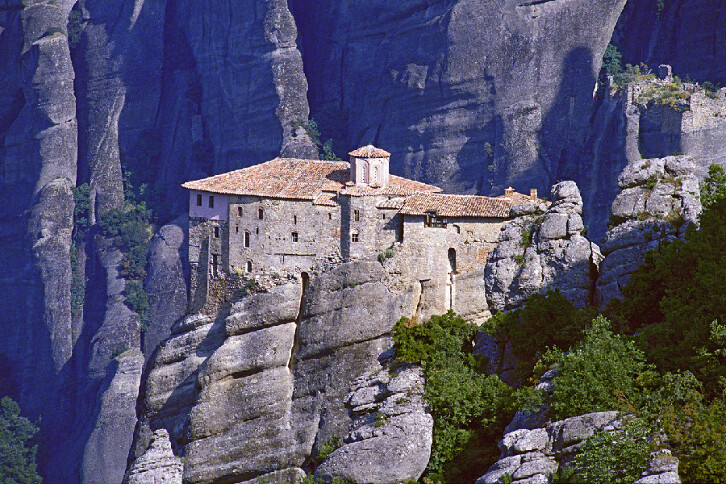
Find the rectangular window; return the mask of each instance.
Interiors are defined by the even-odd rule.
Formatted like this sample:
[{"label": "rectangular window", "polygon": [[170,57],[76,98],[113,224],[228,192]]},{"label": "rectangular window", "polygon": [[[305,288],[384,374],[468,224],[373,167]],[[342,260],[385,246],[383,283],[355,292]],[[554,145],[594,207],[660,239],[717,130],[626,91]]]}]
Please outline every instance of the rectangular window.
[{"label": "rectangular window", "polygon": [[358,210],[354,210],[354,217],[353,215],[354,221],[360,221],[360,211]]},{"label": "rectangular window", "polygon": [[261,208],[259,208],[258,213],[258,219],[263,220],[264,216],[264,210]]},{"label": "rectangular window", "polygon": [[243,216],[243,209],[242,207],[238,207],[238,216],[241,217]]},{"label": "rectangular window", "polygon": [[209,198],[209,208],[214,208],[214,196],[210,195]]},{"label": "rectangular window", "polygon": [[293,217],[293,224],[296,225],[297,223],[297,217],[295,214]]},{"label": "rectangular window", "polygon": [[219,263],[218,259],[218,255],[214,254],[212,256],[212,276],[214,277],[218,277],[218,267]]},{"label": "rectangular window", "polygon": [[245,248],[249,248],[250,246],[250,233],[247,231],[245,231],[244,236],[244,246]]},{"label": "rectangular window", "polygon": [[433,213],[427,213],[425,216],[425,220],[424,222],[426,227],[441,228],[445,228],[447,225],[447,219],[439,216]]},{"label": "rectangular window", "polygon": [[291,236],[293,244],[298,242],[298,233],[296,232],[292,232]]},{"label": "rectangular window", "polygon": [[218,226],[215,226],[214,229],[214,238],[219,238],[220,236],[220,231]]},{"label": "rectangular window", "polygon": [[359,234],[357,233],[352,233],[351,238],[351,242],[355,243],[359,242]]},{"label": "rectangular window", "polygon": [[197,194],[196,203],[197,206],[202,206],[202,198],[203,198],[201,194]]}]

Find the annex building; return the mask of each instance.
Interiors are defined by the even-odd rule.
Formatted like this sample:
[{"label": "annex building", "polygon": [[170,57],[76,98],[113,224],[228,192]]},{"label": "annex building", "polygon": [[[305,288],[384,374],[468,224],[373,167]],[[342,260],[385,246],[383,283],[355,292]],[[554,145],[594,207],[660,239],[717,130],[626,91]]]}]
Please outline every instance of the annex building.
[{"label": "annex building", "polygon": [[487,255],[495,246],[501,226],[508,218],[512,206],[536,199],[536,190],[527,196],[508,189],[502,197],[442,194],[441,188],[389,174],[390,153],[369,145],[350,152],[350,162],[279,158],[254,166],[182,184],[189,192],[189,260],[191,267],[191,295],[194,306],[203,304],[216,282],[242,273],[250,277],[266,274],[302,274],[347,260],[376,257],[390,248],[414,261],[414,276],[422,281],[439,280],[446,290],[447,310],[453,306],[455,278],[467,273],[482,271]]}]

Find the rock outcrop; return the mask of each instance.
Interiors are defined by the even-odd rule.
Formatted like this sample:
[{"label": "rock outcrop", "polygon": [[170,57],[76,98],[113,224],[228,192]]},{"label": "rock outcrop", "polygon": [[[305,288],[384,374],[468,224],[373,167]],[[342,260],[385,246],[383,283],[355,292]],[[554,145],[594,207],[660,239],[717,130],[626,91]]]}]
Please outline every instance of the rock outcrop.
[{"label": "rock outcrop", "polygon": [[379,484],[417,480],[426,468],[430,455],[432,441],[433,419],[426,411],[423,395],[424,382],[419,368],[408,367],[403,369],[397,369],[395,375],[388,369],[378,368],[369,376],[360,377],[354,381],[346,398],[346,403],[353,420],[349,431],[342,440],[342,446],[330,453],[316,470],[315,475],[324,480],[337,476],[351,482]]},{"label": "rock outcrop", "polygon": [[620,297],[621,291],[630,279],[630,275],[644,262],[644,256],[647,251],[656,249],[661,242],[682,237],[686,228],[692,224],[697,224],[701,209],[698,180],[694,174],[695,166],[693,159],[687,156],[675,156],[656,159],[638,160],[628,165],[618,179],[621,190],[612,204],[610,217],[612,226],[606,234],[601,248],[605,258],[600,267],[600,277],[597,284],[599,304],[605,305],[613,298]]},{"label": "rock outcrop", "polygon": [[[141,455],[148,445],[152,429],[167,428],[176,455],[185,457],[184,482],[204,483],[222,479],[248,480],[266,476],[274,482],[284,482],[285,476],[298,475],[315,449],[332,438],[345,436],[349,429],[349,411],[344,402],[352,381],[361,375],[380,370],[379,357],[391,348],[390,331],[400,316],[414,315],[420,294],[418,282],[391,291],[382,281],[387,276],[380,263],[360,261],[340,265],[331,270],[297,282],[288,282],[246,297],[218,316],[195,314],[182,319],[156,353],[143,389],[141,412],[132,457]],[[407,423],[406,430],[431,420],[416,411],[397,413],[401,406],[393,400],[390,412],[390,422]],[[418,380],[403,373],[389,382],[392,393],[400,393],[396,388],[413,387]],[[377,445],[370,452],[399,447],[418,434],[407,435],[402,431],[390,439],[388,447]],[[421,453],[408,454],[409,467],[423,471]],[[365,446],[382,439],[366,439],[356,445]],[[386,428],[392,432],[398,427],[392,425]]]},{"label": "rock outcrop", "polygon": [[131,465],[123,480],[123,484],[182,484],[182,478],[183,464],[178,458],[174,456],[169,439],[169,433],[164,429],[159,429],[154,432],[148,449],[138,458]]},{"label": "rock outcrop", "polygon": [[[500,459],[483,475],[477,480],[475,484],[492,484],[501,482],[506,474],[512,478],[510,482],[522,484],[551,483],[555,472],[574,457],[587,439],[599,431],[617,432],[623,427],[618,412],[610,411],[585,414],[550,423],[540,428],[515,430],[506,434],[498,446],[502,452]],[[652,453],[649,465],[641,478],[635,482],[639,484],[672,484],[681,483],[677,472],[678,460],[666,449],[661,449]]]},{"label": "rock outcrop", "polygon": [[501,311],[514,309],[522,304],[530,295],[556,289],[576,305],[583,306],[593,299],[593,272],[599,262],[599,248],[583,237],[582,200],[575,182],[560,182],[552,188],[552,203],[549,207],[545,204],[529,203],[512,208],[512,215],[517,217],[503,228],[499,238],[499,243],[487,261],[485,273],[486,290],[490,308]]}]

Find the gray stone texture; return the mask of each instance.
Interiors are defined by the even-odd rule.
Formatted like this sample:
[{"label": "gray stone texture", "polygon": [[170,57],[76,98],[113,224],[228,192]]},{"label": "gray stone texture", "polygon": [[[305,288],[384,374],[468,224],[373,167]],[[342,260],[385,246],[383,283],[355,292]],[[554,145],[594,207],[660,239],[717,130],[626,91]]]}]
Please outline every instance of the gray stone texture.
[{"label": "gray stone texture", "polygon": [[432,442],[433,418],[427,413],[423,395],[424,381],[418,368],[409,367],[401,370],[393,377],[387,369],[379,368],[370,375],[358,378],[352,384],[351,391],[345,399],[351,415],[350,431],[342,439],[343,445],[327,456],[316,470],[315,475],[325,480],[337,476],[356,483],[384,484],[418,479],[428,464]]},{"label": "gray stone texture", "polygon": [[250,295],[212,315],[192,314],[179,321],[155,354],[142,389],[141,413],[131,457],[140,456],[148,446],[152,429],[167,428],[175,454],[185,456],[184,481],[192,483],[225,480],[245,481],[269,475],[272,482],[282,482],[291,475],[300,475],[300,467],[314,454],[313,449],[334,437],[344,437],[355,413],[345,401],[349,391],[358,395],[350,398],[356,408],[374,403],[390,417],[391,426],[385,427],[388,437],[360,438],[359,449],[346,457],[349,467],[362,472],[377,451],[399,456],[398,469],[410,476],[421,475],[429,457],[432,421],[418,397],[411,397],[416,404],[407,410],[397,399],[422,389],[420,377],[404,372],[386,380],[388,388],[382,396],[365,396],[364,384],[351,390],[351,382],[361,375],[381,370],[379,357],[391,349],[390,329],[401,316],[413,316],[420,293],[417,281],[399,290],[388,289],[381,281],[388,275],[379,262],[360,262],[345,263],[331,270],[310,276],[309,283],[290,281]]},{"label": "gray stone texture", "polygon": [[613,298],[619,298],[632,273],[644,262],[644,256],[647,251],[657,249],[660,243],[683,236],[687,226],[697,224],[701,209],[698,180],[695,174],[696,164],[690,156],[681,155],[654,159],[638,160],[628,164],[619,176],[618,181],[621,190],[613,202],[610,213],[611,227],[605,235],[601,247],[605,257],[600,266],[600,276],[597,282],[598,304],[606,304]]},{"label": "gray stone texture", "polygon": [[670,0],[665,2],[663,10],[658,14],[656,2],[628,2],[615,30],[614,39],[623,51],[623,63],[637,64],[641,61],[654,68],[662,64],[672,65],[673,74],[683,78],[687,75],[700,82],[708,81],[726,83],[726,24],[724,19],[726,7],[723,3],[704,0]]},{"label": "gray stone texture", "polygon": [[[579,154],[586,138],[593,101],[592,93],[602,56],[626,0],[547,1],[534,4],[512,0],[462,0],[451,2],[428,0],[405,0],[392,5],[384,0],[360,1],[325,0],[312,9],[305,0],[291,0],[290,5],[297,22],[313,112],[332,106],[349,116],[343,142],[352,146],[386,139],[385,148],[392,153],[392,173],[430,182],[451,191],[472,193],[498,191],[510,185],[521,191],[548,187]],[[487,166],[493,165],[491,178]]]},{"label": "gray stone texture", "polygon": [[575,305],[582,306],[591,301],[593,280],[592,269],[597,263],[596,256],[597,246],[589,242],[582,234],[584,227],[582,221],[582,202],[578,188],[574,182],[561,182],[552,188],[552,204],[548,207],[544,204],[538,207],[525,206],[513,209],[514,214],[522,214],[506,225],[500,234],[498,244],[487,260],[485,272],[486,292],[490,307],[499,311],[513,309],[521,305],[532,294],[558,290]]},{"label": "gray stone texture", "polygon": [[123,484],[182,484],[182,478],[183,464],[173,453],[168,432],[164,429],[160,429],[154,432],[151,442],[147,450],[131,464],[128,471],[124,477]]},{"label": "gray stone texture", "polygon": [[[492,465],[487,472],[477,480],[475,484],[495,484],[507,473],[516,484],[551,483],[558,468],[568,463],[588,438],[598,431],[617,432],[623,427],[617,411],[590,413],[554,422],[541,422],[540,427],[529,429],[523,428],[511,431],[518,417],[507,427],[507,432],[499,443],[499,447],[502,452],[499,460]],[[681,483],[678,474],[678,459],[667,449],[661,449],[651,453],[650,465],[643,473],[643,477],[636,481],[637,484],[670,484]]]}]

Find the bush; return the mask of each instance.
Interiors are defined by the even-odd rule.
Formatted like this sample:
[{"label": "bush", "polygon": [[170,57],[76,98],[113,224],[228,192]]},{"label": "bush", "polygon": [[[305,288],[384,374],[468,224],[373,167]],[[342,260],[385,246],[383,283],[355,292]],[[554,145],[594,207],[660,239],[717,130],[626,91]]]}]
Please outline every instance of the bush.
[{"label": "bush", "polygon": [[74,222],[77,227],[88,228],[90,224],[90,187],[88,183],[85,183],[74,188],[73,190],[75,206],[74,213]]},{"label": "bush", "polygon": [[0,401],[1,412],[0,417],[0,482],[10,484],[41,484],[41,479],[37,472],[36,460],[37,446],[34,442],[38,430],[37,426],[24,417],[20,416],[21,411],[17,403],[8,397],[3,397]]},{"label": "bush", "polygon": [[338,438],[334,437],[325,442],[318,448],[317,453],[317,457],[319,461],[322,461],[330,454],[341,446],[341,443]]},{"label": "bush", "polygon": [[650,450],[648,440],[650,431],[646,422],[638,419],[634,419],[624,425],[622,430],[613,432],[599,431],[587,440],[570,465],[574,472],[569,482],[585,482],[595,484],[630,484],[641,477],[641,473],[646,469],[649,459]]},{"label": "bush", "polygon": [[468,323],[450,311],[444,315],[432,317],[424,324],[415,324],[406,318],[399,319],[394,328],[394,340],[397,358],[402,361],[421,365],[425,376],[425,397],[430,406],[434,422],[434,441],[426,476],[433,481],[450,482],[463,482],[472,481],[497,458],[498,451],[490,444],[500,438],[503,428],[510,420],[514,412],[513,390],[495,375],[486,375],[482,362],[473,353],[472,341],[477,329],[475,325]]},{"label": "bush", "polygon": [[515,368],[515,378],[522,383],[531,376],[534,365],[550,346],[566,349],[583,338],[584,332],[596,315],[596,309],[591,307],[581,310],[576,309],[568,300],[557,291],[551,291],[544,295],[536,294],[530,297],[522,308],[511,312],[499,312],[482,325],[481,330],[492,336],[496,335],[509,342],[509,346],[517,361]]},{"label": "bush", "polygon": [[132,310],[137,313],[142,330],[146,330],[150,321],[150,308],[148,298],[148,296],[143,287],[143,281],[135,279],[127,281],[124,291],[125,301],[126,305]]},{"label": "bush", "polygon": [[632,342],[626,341],[622,336],[614,334],[610,329],[610,322],[602,316],[598,316],[586,333],[584,340],[578,344],[567,354],[553,349],[548,356],[559,366],[559,373],[554,379],[554,388],[551,398],[550,411],[553,419],[558,420],[587,413],[620,409],[628,411],[641,407],[645,400],[645,394],[639,382],[649,368],[646,364],[645,354]]}]

